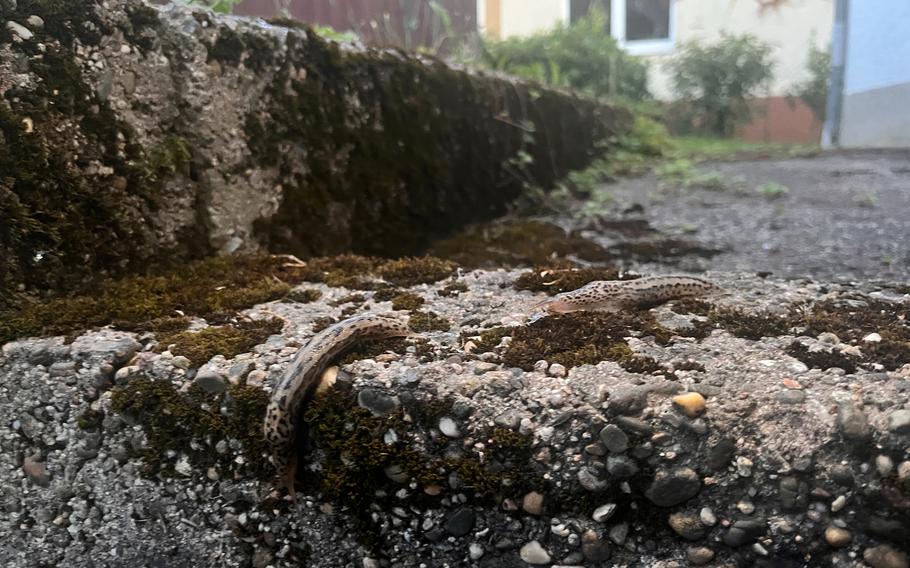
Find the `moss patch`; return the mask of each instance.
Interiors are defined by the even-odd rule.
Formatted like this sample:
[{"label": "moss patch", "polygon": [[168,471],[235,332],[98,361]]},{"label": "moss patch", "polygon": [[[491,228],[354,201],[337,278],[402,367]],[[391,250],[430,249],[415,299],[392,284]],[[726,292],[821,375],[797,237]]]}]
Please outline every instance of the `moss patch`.
[{"label": "moss patch", "polygon": [[611,257],[604,248],[575,231],[567,231],[552,223],[530,220],[513,220],[475,227],[452,237],[436,242],[430,250],[431,254],[452,260],[468,268],[486,268],[542,265],[552,261],[576,258],[591,262],[607,262]]},{"label": "moss patch", "polygon": [[[449,277],[457,267],[454,263],[432,257],[408,257],[396,260],[392,260],[354,255],[340,255],[336,256],[311,259],[301,273],[304,280],[315,282],[322,282],[330,286],[345,287],[366,290],[380,290],[387,289],[389,284],[396,286],[411,286],[425,283],[429,284]],[[384,280],[385,284],[377,280]]]},{"label": "moss patch", "polygon": [[366,297],[362,294],[358,293],[350,294],[338,298],[330,302],[329,305],[336,307],[351,303],[357,304],[361,304],[366,301]]},{"label": "moss patch", "polygon": [[412,314],[409,319],[409,327],[416,332],[447,331],[451,328],[451,322],[445,318],[439,316],[433,312],[418,312]]},{"label": "moss patch", "polygon": [[[273,471],[267,459],[267,448],[261,431],[262,421],[269,396],[259,388],[243,385],[230,385],[226,393],[215,395],[206,392],[194,385],[182,393],[176,385],[167,381],[136,378],[123,387],[117,387],[112,394],[112,407],[115,412],[131,416],[142,426],[147,438],[147,446],[135,452],[145,461],[147,474],[177,475],[174,469],[175,459],[168,456],[169,450],[185,455],[202,476],[206,468],[216,466],[224,478],[230,474],[251,475],[262,480],[271,477]],[[218,441],[237,439],[242,443],[244,459],[242,464],[236,462],[229,453],[219,454],[215,449]]]},{"label": "moss patch", "polygon": [[469,287],[465,283],[461,282],[456,282],[445,285],[445,287],[437,291],[437,294],[442,297],[452,297],[460,295],[460,294],[468,291]]},{"label": "moss patch", "polygon": [[[500,428],[487,432],[482,436],[488,443],[483,458],[470,450],[458,457],[444,458],[446,440],[426,454],[426,444],[417,442],[412,423],[434,427],[440,417],[450,413],[452,404],[445,401],[417,401],[386,417],[375,417],[356,404],[356,396],[349,385],[337,385],[335,389],[314,400],[304,414],[304,422],[308,431],[307,444],[323,458],[318,471],[299,468],[304,486],[318,488],[324,498],[347,507],[353,517],[355,532],[368,547],[379,544],[379,528],[373,524],[370,514],[372,504],[384,507],[401,504],[393,495],[404,485],[392,481],[385,471],[390,469],[419,484],[409,499],[410,504],[439,508],[441,500],[452,492],[447,481],[453,474],[464,486],[457,491],[480,500],[498,503],[505,496],[517,498],[530,488],[544,485],[530,461],[532,439]],[[396,432],[398,441],[387,445],[382,438],[390,429]],[[429,496],[422,491],[429,486],[436,486],[440,492],[438,496]]]},{"label": "moss patch", "polygon": [[825,370],[829,368],[836,367],[843,369],[847,373],[854,373],[856,370],[856,365],[857,359],[840,353],[836,351],[810,351],[808,348],[797,341],[793,341],[786,349],[786,353],[804,363],[810,368],[814,368]]},{"label": "moss patch", "polygon": [[574,268],[559,265],[555,266],[539,266],[520,275],[513,284],[514,288],[518,290],[528,290],[536,292],[545,292],[550,295],[574,290],[594,281],[605,280],[634,279],[634,276],[622,275],[614,268]]},{"label": "moss patch", "polygon": [[[811,353],[800,346],[791,345],[788,352],[808,365],[824,367],[846,365],[845,369],[854,368],[857,363],[871,364],[878,363],[890,371],[910,362],[910,326],[907,321],[910,309],[906,304],[897,304],[863,296],[851,296],[812,304],[795,304],[786,314],[780,315],[747,312],[739,310],[715,309],[709,313],[709,324],[722,327],[739,337],[750,339],[794,333],[814,337],[826,332],[834,333],[844,343],[858,345],[864,356],[858,361],[832,353]],[[862,338],[871,333],[878,333],[883,341],[876,343],[865,343]]]},{"label": "moss patch", "polygon": [[543,359],[551,363],[559,363],[569,368],[586,364],[594,364],[604,361],[615,361],[631,372],[648,373],[665,370],[652,359],[633,352],[624,339],[630,335],[653,336],[659,344],[669,344],[673,333],[657,324],[651,315],[645,312],[630,314],[612,314],[593,312],[575,313],[551,316],[538,320],[527,326],[508,328],[494,328],[483,333],[478,344],[479,349],[488,350],[498,344],[503,336],[511,335],[512,341],[502,354],[503,363],[508,366],[519,367],[527,371],[532,370],[536,361]]},{"label": "moss patch", "polygon": [[789,333],[794,323],[788,315],[749,312],[744,310],[724,308],[710,311],[709,320],[711,324],[724,328],[737,337],[754,340],[758,340],[764,337],[777,336]]},{"label": "moss patch", "polygon": [[425,303],[424,297],[411,293],[403,293],[392,298],[392,306],[393,310],[416,310]]},{"label": "moss patch", "polygon": [[297,290],[293,290],[287,294],[286,299],[299,303],[311,303],[319,300],[322,296],[322,291],[312,288],[306,288],[308,289]]},{"label": "moss patch", "polygon": [[276,318],[266,320],[244,320],[234,324],[206,328],[199,331],[183,331],[159,336],[160,348],[169,348],[173,354],[187,357],[193,367],[198,367],[206,363],[213,357],[220,354],[229,359],[241,353],[249,352],[253,347],[262,343],[271,335],[280,333],[282,329],[282,322]]},{"label": "moss patch", "polygon": [[266,256],[214,258],[187,264],[179,269],[159,276],[133,277],[101,283],[92,295],[75,296],[30,303],[21,307],[0,311],[0,343],[20,337],[58,335],[111,324],[123,329],[140,330],[154,328],[153,321],[176,316],[179,309],[183,314],[205,318],[211,321],[226,321],[239,310],[283,297],[300,278],[297,268],[285,266],[280,259]]}]

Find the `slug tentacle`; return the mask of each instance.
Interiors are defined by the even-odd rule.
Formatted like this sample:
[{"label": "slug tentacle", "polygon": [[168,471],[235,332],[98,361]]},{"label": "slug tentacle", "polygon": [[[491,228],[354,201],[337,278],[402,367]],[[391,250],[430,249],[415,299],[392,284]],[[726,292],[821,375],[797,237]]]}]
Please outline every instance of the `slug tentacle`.
[{"label": "slug tentacle", "polygon": [[263,434],[270,449],[271,459],[276,469],[280,485],[284,485],[295,502],[294,480],[296,475],[296,427],[302,407],[316,391],[323,373],[337,357],[362,340],[396,337],[405,337],[412,334],[405,322],[393,316],[368,314],[349,318],[327,328],[315,336],[300,349],[272,392],[263,425]]}]

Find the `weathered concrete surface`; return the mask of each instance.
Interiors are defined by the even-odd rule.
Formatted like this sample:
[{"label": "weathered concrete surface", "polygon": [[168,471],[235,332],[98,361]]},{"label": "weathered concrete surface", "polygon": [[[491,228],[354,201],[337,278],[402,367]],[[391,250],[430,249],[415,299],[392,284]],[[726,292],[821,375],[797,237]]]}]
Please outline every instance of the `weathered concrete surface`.
[{"label": "weathered concrete surface", "polygon": [[[170,475],[148,472],[142,459],[155,434],[136,423],[140,417],[114,412],[106,385],[144,380],[184,391],[193,381],[193,370],[171,352],[156,353],[155,337],[103,330],[84,334],[68,346],[60,338],[6,343],[0,358],[0,508],[0,566],[300,566],[528,566],[523,558],[563,565],[676,567],[702,564],[693,560],[716,557],[715,566],[866,566],[861,558],[890,557],[892,563],[869,563],[874,567],[906,567],[909,538],[910,365],[888,371],[866,362],[850,373],[840,368],[812,368],[787,353],[795,339],[817,354],[844,352],[850,361],[871,344],[848,345],[830,333],[806,337],[797,329],[757,340],[740,339],[721,327],[702,338],[674,337],[667,343],[645,335],[625,339],[634,352],[652,357],[674,374],[633,373],[610,361],[570,368],[543,360],[531,370],[511,368],[500,358],[501,348],[472,349],[458,335],[473,336],[482,326],[519,325],[538,296],[509,287],[518,271],[465,272],[461,294],[440,296],[449,281],[410,288],[451,325],[450,330],[424,334],[431,349],[404,348],[341,366],[335,391],[350,387],[342,415],[325,415],[310,427],[323,441],[299,455],[305,471],[344,482],[338,492],[331,483],[300,485],[298,506],[268,498],[269,485],[252,474],[265,455],[248,456],[236,439],[206,436],[172,440],[173,451],[159,457]],[[335,302],[352,291],[318,285],[325,296],[317,303],[274,302],[245,312],[253,318],[282,316],[289,322],[282,333],[231,360],[214,357],[209,366],[231,382],[270,390],[320,317],[390,310],[370,292],[356,304]],[[837,299],[859,305],[872,300],[907,302],[895,289],[794,282],[711,272],[732,294],[721,303],[751,310],[781,311],[793,303]],[[681,330],[699,318],[676,306],[661,306],[651,311],[661,323]],[[443,469],[416,478],[399,459],[416,457]],[[225,398],[212,411],[229,418],[240,411],[235,402]],[[686,409],[674,405],[672,398],[683,391],[702,394]],[[324,444],[331,437],[352,442],[350,456]],[[155,409],[161,420],[179,425],[186,416],[168,415],[164,406]]]},{"label": "weathered concrete surface", "polygon": [[73,288],[88,274],[115,272],[205,255],[267,248],[301,254],[347,251],[398,254],[418,251],[430,238],[467,222],[495,215],[530,182],[546,187],[568,170],[586,166],[600,140],[628,129],[631,115],[591,101],[498,78],[467,74],[425,57],[330,43],[307,31],[178,7],[151,8],[137,0],[62,0],[58,2],[0,2],[0,174],[0,208],[9,221],[0,233],[0,300],[20,283],[29,288]]}]

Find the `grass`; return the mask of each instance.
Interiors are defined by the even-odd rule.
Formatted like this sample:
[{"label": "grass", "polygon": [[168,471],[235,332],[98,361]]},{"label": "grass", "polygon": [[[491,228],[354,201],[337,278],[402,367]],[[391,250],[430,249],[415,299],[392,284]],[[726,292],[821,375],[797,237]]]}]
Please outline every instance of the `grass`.
[{"label": "grass", "polygon": [[819,150],[819,146],[815,144],[800,144],[751,142],[735,139],[708,138],[704,137],[685,136],[673,138],[674,149],[669,154],[675,158],[695,161],[716,160],[731,160],[749,158],[782,158],[815,155]]}]

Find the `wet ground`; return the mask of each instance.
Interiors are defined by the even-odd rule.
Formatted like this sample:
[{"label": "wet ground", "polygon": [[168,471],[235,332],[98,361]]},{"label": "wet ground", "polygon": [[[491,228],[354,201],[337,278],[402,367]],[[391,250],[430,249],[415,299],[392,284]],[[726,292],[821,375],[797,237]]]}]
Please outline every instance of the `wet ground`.
[{"label": "wet ground", "polygon": [[641,178],[627,179],[602,187],[601,199],[607,198],[604,214],[589,222],[584,234],[614,252],[621,252],[630,237],[652,245],[660,258],[627,250],[622,265],[644,271],[703,270],[766,272],[786,278],[805,277],[827,280],[908,280],[910,271],[910,151],[834,152],[808,158],[703,163],[673,180],[653,173]]}]

